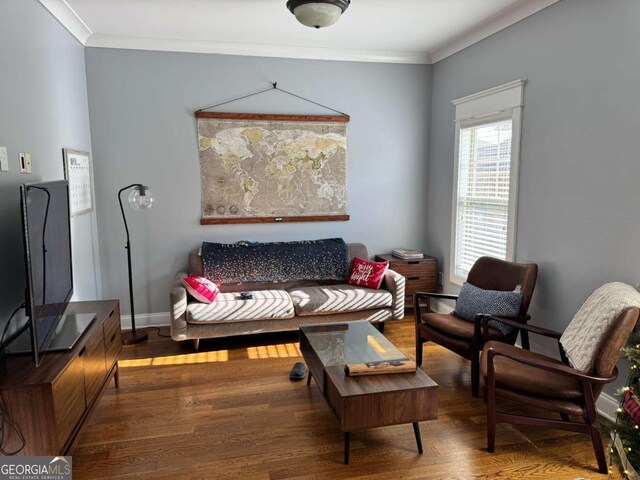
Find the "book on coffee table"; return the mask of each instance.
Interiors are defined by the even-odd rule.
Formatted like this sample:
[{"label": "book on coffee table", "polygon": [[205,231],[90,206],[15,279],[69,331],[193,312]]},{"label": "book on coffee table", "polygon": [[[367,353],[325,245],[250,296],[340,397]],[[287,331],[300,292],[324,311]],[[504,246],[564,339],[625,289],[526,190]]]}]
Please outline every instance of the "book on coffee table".
[{"label": "book on coffee table", "polygon": [[345,374],[348,376],[357,376],[383,374],[402,373],[416,372],[417,367],[415,362],[405,359],[400,359],[398,360],[384,360],[371,362],[351,364],[345,365]]}]

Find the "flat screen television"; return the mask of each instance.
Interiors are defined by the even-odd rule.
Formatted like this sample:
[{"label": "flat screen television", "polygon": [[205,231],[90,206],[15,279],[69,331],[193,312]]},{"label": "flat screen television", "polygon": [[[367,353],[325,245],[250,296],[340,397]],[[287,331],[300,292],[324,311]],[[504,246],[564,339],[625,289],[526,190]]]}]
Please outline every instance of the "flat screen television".
[{"label": "flat screen television", "polygon": [[22,221],[27,283],[26,307],[29,318],[29,334],[34,363],[39,365],[43,356],[55,335],[62,317],[73,293],[72,255],[68,180],[25,184],[21,186]]}]

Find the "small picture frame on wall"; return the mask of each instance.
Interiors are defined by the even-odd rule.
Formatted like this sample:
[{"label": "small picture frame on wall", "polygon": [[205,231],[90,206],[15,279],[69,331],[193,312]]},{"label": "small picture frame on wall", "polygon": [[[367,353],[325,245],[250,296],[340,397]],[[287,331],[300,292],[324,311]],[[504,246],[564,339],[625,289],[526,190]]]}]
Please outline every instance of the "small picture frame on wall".
[{"label": "small picture frame on wall", "polygon": [[83,151],[63,148],[64,177],[69,181],[69,192],[70,210],[71,216],[79,215],[91,212],[94,208],[93,201],[93,182],[92,167],[90,153]]}]

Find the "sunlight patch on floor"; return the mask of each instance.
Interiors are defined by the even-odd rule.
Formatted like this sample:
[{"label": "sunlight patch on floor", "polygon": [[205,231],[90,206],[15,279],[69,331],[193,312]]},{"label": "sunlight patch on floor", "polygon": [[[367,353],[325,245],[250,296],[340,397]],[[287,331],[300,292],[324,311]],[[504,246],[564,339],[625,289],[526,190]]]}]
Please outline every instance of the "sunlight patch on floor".
[{"label": "sunlight patch on floor", "polygon": [[247,348],[247,355],[249,359],[283,358],[301,357],[301,354],[298,343],[288,343],[286,344],[281,344],[264,346],[250,347]]},{"label": "sunlight patch on floor", "polygon": [[158,366],[168,366],[220,362],[224,362],[228,361],[228,350],[222,350],[218,351],[202,352],[168,356],[123,360],[119,360],[119,367],[135,367]]}]

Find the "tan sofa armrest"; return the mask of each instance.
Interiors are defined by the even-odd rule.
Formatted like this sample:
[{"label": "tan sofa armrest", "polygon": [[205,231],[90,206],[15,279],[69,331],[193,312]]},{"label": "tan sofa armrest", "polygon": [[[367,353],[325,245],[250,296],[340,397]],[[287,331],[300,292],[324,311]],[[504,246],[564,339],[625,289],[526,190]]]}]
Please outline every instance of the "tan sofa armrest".
[{"label": "tan sofa armrest", "polygon": [[171,306],[170,310],[171,324],[171,338],[178,341],[187,339],[186,335],[187,327],[186,317],[187,301],[187,292],[181,280],[189,275],[185,272],[181,272],[176,275],[170,294],[170,300]]},{"label": "tan sofa armrest", "polygon": [[390,269],[387,269],[383,282],[383,287],[392,293],[393,299],[392,307],[393,311],[393,318],[398,320],[404,318],[405,304],[405,284],[406,282],[405,277]]}]

